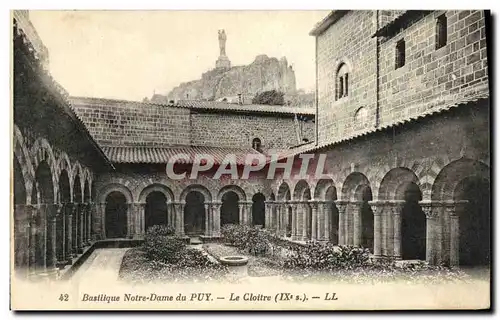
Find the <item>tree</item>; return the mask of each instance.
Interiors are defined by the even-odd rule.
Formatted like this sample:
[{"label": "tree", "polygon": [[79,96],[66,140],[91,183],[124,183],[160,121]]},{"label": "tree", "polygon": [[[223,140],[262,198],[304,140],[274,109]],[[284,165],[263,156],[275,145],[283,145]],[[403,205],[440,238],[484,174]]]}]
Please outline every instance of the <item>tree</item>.
[{"label": "tree", "polygon": [[269,90],[271,91],[266,91],[256,94],[254,98],[252,100],[252,104],[274,105],[284,105],[285,103],[284,97],[284,93],[274,90]]}]

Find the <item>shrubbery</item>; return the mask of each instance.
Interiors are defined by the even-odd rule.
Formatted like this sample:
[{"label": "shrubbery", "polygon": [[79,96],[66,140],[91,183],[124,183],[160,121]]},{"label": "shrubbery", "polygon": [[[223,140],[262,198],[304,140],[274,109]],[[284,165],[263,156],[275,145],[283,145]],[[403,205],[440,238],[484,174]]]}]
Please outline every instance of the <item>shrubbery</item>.
[{"label": "shrubbery", "polygon": [[261,255],[267,253],[270,247],[269,237],[265,231],[260,229],[256,227],[251,227],[239,225],[230,224],[222,226],[221,233],[226,243],[236,247],[241,250],[243,250],[255,255]]},{"label": "shrubbery", "polygon": [[369,262],[369,251],[366,249],[349,246],[335,246],[330,243],[309,242],[304,246],[295,248],[290,250],[283,262],[283,267],[289,269],[311,270],[324,271],[322,270],[331,271],[340,269],[347,270],[367,265]]},{"label": "shrubbery", "polygon": [[187,249],[184,241],[175,236],[175,230],[169,226],[164,226],[156,225],[149,228],[146,233],[143,248],[147,258],[150,260],[166,263],[176,263],[183,257],[180,253]]},{"label": "shrubbery", "polygon": [[175,230],[169,226],[153,226],[147,230],[142,247],[135,248],[128,250],[123,259],[120,271],[120,275],[122,278],[136,282],[153,281],[167,281],[172,282],[188,280],[189,281],[197,279],[201,280],[218,279],[226,275],[228,271],[227,267],[219,264],[209,259],[206,253],[199,250],[188,248],[184,240],[175,235]]}]

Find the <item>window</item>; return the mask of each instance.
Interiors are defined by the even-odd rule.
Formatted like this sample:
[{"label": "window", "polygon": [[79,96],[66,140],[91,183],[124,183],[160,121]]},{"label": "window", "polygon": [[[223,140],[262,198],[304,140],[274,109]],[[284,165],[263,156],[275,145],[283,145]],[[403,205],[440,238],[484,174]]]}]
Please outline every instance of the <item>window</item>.
[{"label": "window", "polygon": [[355,129],[359,129],[368,127],[368,112],[367,108],[361,107],[355,112],[354,119],[355,125],[354,123]]},{"label": "window", "polygon": [[445,14],[443,14],[437,18],[436,25],[436,50],[441,48],[445,46],[447,43],[447,18]]},{"label": "window", "polygon": [[261,140],[258,138],[254,138],[252,142],[252,148],[260,152],[261,150]]},{"label": "window", "polygon": [[403,40],[401,40],[397,42],[396,47],[396,52],[395,69],[397,69],[404,66],[405,64],[405,41]]},{"label": "window", "polygon": [[348,69],[346,64],[342,63],[339,67],[337,71],[336,82],[336,100],[343,98],[348,96]]}]

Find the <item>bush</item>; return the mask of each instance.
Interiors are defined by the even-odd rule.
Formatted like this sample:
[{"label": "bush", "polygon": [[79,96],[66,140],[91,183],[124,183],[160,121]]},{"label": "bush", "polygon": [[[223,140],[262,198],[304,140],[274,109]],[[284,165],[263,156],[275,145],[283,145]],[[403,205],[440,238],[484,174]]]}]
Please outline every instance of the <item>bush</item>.
[{"label": "bush", "polygon": [[155,225],[148,229],[146,233],[143,248],[147,258],[151,261],[155,261],[165,263],[177,263],[181,258],[181,252],[186,249],[186,245],[184,241],[174,235],[173,228],[168,226],[161,226]]},{"label": "bush", "polygon": [[252,100],[252,104],[274,105],[285,105],[284,94],[285,93],[274,90],[269,90],[271,91],[266,91],[256,94],[254,98]]},{"label": "bush", "polygon": [[330,243],[308,242],[305,246],[290,248],[287,256],[283,262],[283,266],[288,269],[311,270],[320,271],[325,270],[330,271],[342,269],[343,270],[348,270],[367,265],[369,261],[369,251],[366,249],[349,246],[343,246],[337,247]]},{"label": "bush", "polygon": [[269,237],[267,233],[259,228],[255,227],[251,227],[239,225],[229,224],[231,225],[224,225],[221,230],[221,233],[224,239],[227,243],[236,247],[241,250],[245,250],[252,254],[257,255],[265,254],[268,250],[270,248]]}]

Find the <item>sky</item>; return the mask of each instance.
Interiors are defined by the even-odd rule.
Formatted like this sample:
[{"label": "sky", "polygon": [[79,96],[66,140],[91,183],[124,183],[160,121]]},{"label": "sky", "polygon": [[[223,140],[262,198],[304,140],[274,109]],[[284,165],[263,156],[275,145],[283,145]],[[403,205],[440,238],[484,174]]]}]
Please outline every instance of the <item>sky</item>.
[{"label": "sky", "polygon": [[227,36],[226,52],[233,66],[250,64],[259,53],[278,58],[285,56],[295,71],[297,89],[313,90],[315,83],[315,39],[309,33],[317,22],[324,18],[328,11],[303,11],[30,11],[30,19],[49,52],[49,68],[52,75],[71,95],[132,100],[140,101],[145,97],[150,98],[154,93],[165,94],[180,83],[201,78],[201,74],[215,67],[215,62],[219,55],[218,30],[224,28]]}]

